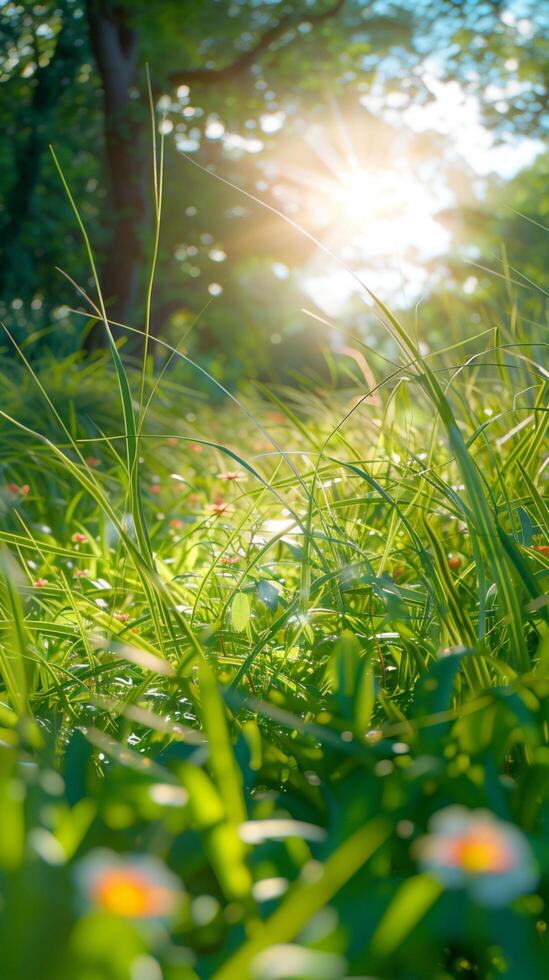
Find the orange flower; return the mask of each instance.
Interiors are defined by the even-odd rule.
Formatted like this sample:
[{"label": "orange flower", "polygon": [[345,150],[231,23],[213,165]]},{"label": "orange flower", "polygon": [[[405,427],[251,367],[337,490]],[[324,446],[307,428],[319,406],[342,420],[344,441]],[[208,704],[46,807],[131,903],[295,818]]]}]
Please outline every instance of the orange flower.
[{"label": "orange flower", "polygon": [[88,536],[80,532],[76,532],[72,535],[71,539],[73,543],[84,543],[88,541]]},{"label": "orange flower", "polygon": [[33,586],[36,588],[42,588],[47,587],[49,583],[47,579],[45,578],[40,577],[33,581]]},{"label": "orange flower", "polygon": [[197,454],[201,453],[203,451],[203,447],[199,444],[195,443],[190,443],[189,446],[189,450],[194,453]]},{"label": "orange flower", "polygon": [[430,820],[430,833],[416,842],[415,850],[423,869],[447,888],[467,887],[476,901],[487,906],[503,906],[519,895],[531,891],[536,885],[538,876],[528,842],[519,828],[510,823],[499,820],[494,814],[485,810],[471,810],[455,805],[437,812]]},{"label": "orange flower", "polygon": [[242,471],[224,471],[218,474],[218,479],[222,480],[229,481],[241,480],[246,479],[246,474]]},{"label": "orange flower", "polygon": [[448,556],[448,563],[449,567],[453,570],[458,570],[461,566],[461,558],[458,556]]},{"label": "orange flower", "polygon": [[177,530],[181,529],[184,525],[184,521],[178,518],[175,518],[170,521],[170,527],[175,530]]},{"label": "orange flower", "polygon": [[540,553],[545,554],[549,554],[549,545],[545,545],[544,544],[540,545],[534,545],[534,550]]},{"label": "orange flower", "polygon": [[161,488],[159,484],[152,484],[150,488],[150,492],[154,495],[159,495],[161,492]]},{"label": "orange flower", "polygon": [[113,915],[142,920],[149,919],[170,919],[181,902],[183,891],[179,878],[159,860],[151,856],[132,855],[123,857],[105,849],[93,850],[77,867],[76,876],[81,892],[88,903]]},{"label": "orange flower", "polygon": [[30,491],[30,485],[24,484],[20,486],[13,482],[9,482],[7,485],[7,491],[13,495],[17,495],[20,494],[24,496],[28,495]]}]

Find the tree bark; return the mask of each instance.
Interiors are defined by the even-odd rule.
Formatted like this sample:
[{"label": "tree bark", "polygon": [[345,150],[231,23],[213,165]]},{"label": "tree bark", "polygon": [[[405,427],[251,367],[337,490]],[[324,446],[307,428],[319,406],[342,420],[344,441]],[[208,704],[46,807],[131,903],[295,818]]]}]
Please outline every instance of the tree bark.
[{"label": "tree bark", "polygon": [[[146,191],[148,169],[143,136],[144,127],[141,100],[131,97],[137,81],[138,53],[138,37],[128,20],[128,9],[109,4],[106,0],[87,0],[86,6],[91,45],[99,71],[103,88],[105,149],[109,184],[111,219],[111,233],[101,278],[101,287],[109,317],[122,323],[126,322],[135,308],[145,255],[141,235],[149,210]],[[99,323],[87,336],[86,347],[92,349],[102,344],[102,329]]]}]

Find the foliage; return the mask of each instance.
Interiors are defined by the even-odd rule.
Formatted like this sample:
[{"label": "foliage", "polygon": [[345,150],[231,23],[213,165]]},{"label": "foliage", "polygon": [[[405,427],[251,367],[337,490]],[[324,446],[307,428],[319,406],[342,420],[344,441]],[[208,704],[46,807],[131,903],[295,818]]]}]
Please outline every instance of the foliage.
[{"label": "foliage", "polygon": [[[4,1],[0,28],[1,124],[7,136],[0,151],[1,225],[0,294],[20,341],[40,330],[43,344],[64,352],[79,349],[85,332],[81,322],[68,320],[67,307],[82,306],[82,297],[54,268],[59,267],[87,291],[91,283],[76,242],[74,226],[46,146],[53,142],[88,223],[115,318],[135,322],[144,311],[134,295],[136,279],[143,279],[152,236],[150,203],[143,189],[151,183],[147,165],[148,103],[145,79],[146,62],[166,129],[165,218],[160,246],[153,331],[173,337],[200,317],[190,339],[193,350],[210,355],[212,347],[236,350],[248,374],[267,370],[269,343],[255,368],[246,342],[262,317],[265,304],[255,304],[241,320],[255,288],[263,296],[262,276],[253,273],[275,261],[298,270],[311,257],[310,243],[283,232],[265,211],[207,179],[180,154],[191,150],[197,161],[279,208],[278,189],[287,159],[305,160],[304,126],[326,126],[330,144],[338,145],[337,126],[329,127],[334,101],[355,132],[390,156],[400,155],[407,128],[401,119],[406,106],[428,105],[433,97],[426,78],[435,61],[440,79],[458,81],[464,92],[478,97],[486,124],[503,140],[518,134],[542,135],[546,126],[544,12],[537,4],[521,3],[521,17],[496,2],[473,0],[459,4],[447,0],[366,4],[359,0],[272,3],[253,0],[225,5],[213,0],[151,3],[63,0],[38,4]],[[414,153],[453,171],[463,166],[447,160],[439,133],[416,136]],[[126,65],[121,51],[106,65],[97,37],[100,28],[118,28],[131,49]],[[295,315],[277,324],[276,334],[308,336]],[[262,132],[260,118],[282,112],[287,117],[279,132]],[[217,121],[234,136],[233,145],[208,135],[208,127]],[[269,281],[272,302],[293,302],[284,285]],[[222,311],[207,292],[211,283],[226,287]],[[366,110],[358,103],[373,93],[383,111]],[[228,260],[219,268],[211,259],[212,248],[225,252]],[[398,99],[389,124],[383,112],[391,95]],[[458,184],[469,178],[453,173]]]}]

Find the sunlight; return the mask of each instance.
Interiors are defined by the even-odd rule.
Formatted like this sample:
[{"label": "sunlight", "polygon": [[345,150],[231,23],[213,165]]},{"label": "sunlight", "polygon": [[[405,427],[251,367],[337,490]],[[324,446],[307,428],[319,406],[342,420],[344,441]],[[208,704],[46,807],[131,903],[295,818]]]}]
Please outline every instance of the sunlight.
[{"label": "sunlight", "polygon": [[431,220],[436,200],[413,174],[404,170],[392,170],[378,171],[359,170],[344,175],[332,184],[329,205],[330,213],[326,220],[332,222],[336,214],[343,234],[351,233],[359,238],[354,243],[358,251],[365,255],[391,252],[402,255],[411,250],[424,254],[433,254],[445,246],[447,237],[443,229]]},{"label": "sunlight", "polygon": [[[280,181],[278,197],[283,210],[291,213],[375,292],[390,302],[414,303],[433,280],[433,260],[447,252],[453,235],[440,218],[443,213],[473,200],[472,185],[478,194],[485,179],[492,173],[507,179],[534,160],[544,146],[540,140],[516,135],[499,143],[482,122],[479,100],[457,82],[440,82],[431,63],[423,78],[432,98],[427,103],[406,105],[406,98],[384,100],[375,91],[359,99],[368,116],[344,114],[334,96],[327,98],[332,117],[330,125],[311,124],[304,132],[297,160],[286,159],[283,170],[287,182]],[[359,287],[352,277],[319,252],[310,260],[301,280],[307,293],[326,315],[337,316]],[[432,141],[437,153],[425,154],[425,140]],[[453,176],[457,167],[465,168],[458,184]]]},{"label": "sunlight", "polygon": [[[447,249],[451,234],[436,218],[438,211],[450,203],[449,194],[433,174],[430,184],[423,180],[404,163],[399,167],[382,170],[355,168],[336,176],[313,181],[307,205],[308,218],[328,247],[354,269],[373,290],[387,296],[402,290],[405,283],[408,298],[414,298],[426,283],[425,262]],[[311,261],[304,279],[305,290],[323,311],[331,316],[336,315],[359,286],[346,271],[326,267],[326,258],[319,253]]]}]

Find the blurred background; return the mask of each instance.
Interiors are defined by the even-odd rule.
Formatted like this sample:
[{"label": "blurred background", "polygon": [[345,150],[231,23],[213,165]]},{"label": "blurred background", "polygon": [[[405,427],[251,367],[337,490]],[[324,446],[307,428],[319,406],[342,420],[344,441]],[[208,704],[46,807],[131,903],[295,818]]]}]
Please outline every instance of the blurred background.
[{"label": "blurred background", "polygon": [[[518,308],[525,324],[539,322],[547,298],[539,283],[548,258],[549,158],[543,149],[547,127],[549,5],[535,0],[87,0],[0,1],[0,299],[2,317],[28,356],[86,354],[101,348],[103,335],[88,315],[95,290],[80,234],[49,149],[52,143],[90,235],[111,319],[142,329],[147,285],[154,250],[153,137],[147,79],[150,72],[157,153],[163,155],[162,223],[153,300],[153,334],[175,344],[230,387],[244,378],[278,379],[330,376],[330,352],[348,362],[351,374],[365,369],[360,356],[367,347],[383,358],[392,354],[363,283],[415,328],[426,350],[477,334]],[[129,356],[140,354],[134,335],[119,331]],[[159,364],[166,353],[153,344]]]}]

